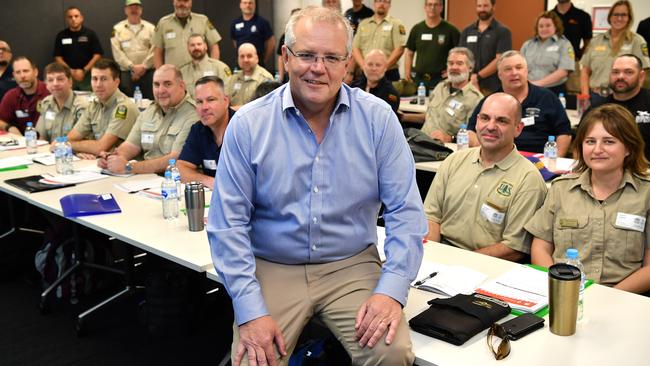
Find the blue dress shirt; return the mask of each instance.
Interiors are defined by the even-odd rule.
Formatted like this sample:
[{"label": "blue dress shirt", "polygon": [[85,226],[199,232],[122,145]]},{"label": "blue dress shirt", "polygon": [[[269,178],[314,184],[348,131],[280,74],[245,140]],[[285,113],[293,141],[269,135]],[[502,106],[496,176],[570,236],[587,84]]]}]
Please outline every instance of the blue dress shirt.
[{"label": "blue dress shirt", "polygon": [[232,299],[238,325],[268,314],[260,287],[255,275],[255,257],[283,264],[324,263],[348,258],[377,243],[376,226],[377,214],[382,202],[385,206],[386,239],[385,244],[386,261],[374,292],[388,295],[405,305],[409,284],[416,275],[422,259],[422,239],[428,229],[415,178],[414,161],[396,116],[385,102],[365,92],[342,85],[321,144],[294,103],[288,83],[270,94],[243,106],[232,119],[224,137],[207,229],[214,265]]}]

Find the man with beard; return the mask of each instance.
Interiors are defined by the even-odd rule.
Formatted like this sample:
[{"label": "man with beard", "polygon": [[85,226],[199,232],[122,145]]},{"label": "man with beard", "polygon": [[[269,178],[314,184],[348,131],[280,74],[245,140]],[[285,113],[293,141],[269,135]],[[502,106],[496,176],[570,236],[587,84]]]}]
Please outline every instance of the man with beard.
[{"label": "man with beard", "polygon": [[479,112],[476,126],[480,147],[457,151],[444,160],[437,172],[425,200],[424,207],[429,224],[428,239],[499,258],[520,262],[530,251],[532,237],[523,227],[542,204],[547,190],[541,175],[535,166],[519,153],[514,141],[524,128],[519,101],[512,96],[504,93],[496,93],[487,97]]},{"label": "man with beard", "polygon": [[357,87],[387,102],[391,107],[396,114],[400,103],[399,94],[390,81],[385,78],[385,73],[387,69],[387,59],[385,54],[379,49],[369,51],[365,58],[364,76],[352,83],[350,87]]},{"label": "man with beard", "polygon": [[497,70],[496,64],[501,54],[512,49],[512,39],[510,30],[495,19],[494,14],[496,0],[476,0],[476,9],[478,17],[478,21],[465,28],[461,34],[459,45],[470,49],[474,55],[476,60],[475,72],[471,76],[471,81],[484,95],[488,95],[499,88],[499,80],[496,74]]},{"label": "man with beard", "polygon": [[244,43],[250,43],[254,45],[258,55],[262,56],[260,60],[260,65],[264,66],[269,65],[273,52],[275,43],[275,39],[272,28],[268,21],[256,13],[256,0],[240,0],[240,4],[241,16],[232,21],[230,29],[230,37],[236,50]]},{"label": "man with beard", "polygon": [[453,142],[461,123],[467,123],[469,117],[483,96],[480,92],[469,80],[469,75],[473,69],[474,59],[471,51],[463,47],[456,47],[450,50],[447,60],[447,80],[438,84],[430,96],[426,114],[404,114],[402,122],[424,122],[421,130],[433,138],[446,142]]},{"label": "man with beard", "polygon": [[239,47],[238,54],[238,64],[241,70],[231,76],[226,84],[226,92],[234,109],[252,100],[254,96],[256,88],[265,81],[273,80],[273,76],[268,71],[258,64],[259,59],[254,45],[248,43],[244,43]]},{"label": "man with beard", "polygon": [[642,88],[646,73],[643,69],[641,61],[637,56],[630,54],[626,54],[617,57],[614,61],[610,74],[610,81],[609,86],[613,93],[602,103],[592,105],[589,109],[594,108],[601,104],[609,103],[620,104],[630,111],[635,118],[640,131],[646,143],[645,150],[646,159],[650,159],[650,90]]},{"label": "man with beard", "polygon": [[[576,62],[579,61],[584,51],[587,47],[592,37],[592,23],[591,16],[584,11],[574,6],[570,0],[558,0],[558,4],[552,9],[560,18],[563,24],[565,37],[570,41],[574,49]],[[578,65],[576,65],[576,70],[579,70]]]},{"label": "man with beard", "polygon": [[363,70],[365,62],[364,59],[367,53],[374,49],[380,49],[388,56],[388,70],[385,77],[390,81],[396,81],[400,79],[398,62],[404,51],[406,31],[402,21],[389,15],[389,11],[391,6],[391,0],[374,0],[374,7],[375,14],[371,17],[365,19],[359,23],[358,30],[353,41],[353,54],[354,60],[359,67]]},{"label": "man with beard", "polygon": [[40,115],[39,104],[49,93],[44,82],[38,81],[38,69],[28,57],[21,56],[14,59],[13,64],[13,75],[18,86],[8,91],[4,96],[0,104],[0,130],[6,131],[20,135],[24,133],[27,122],[36,122]]},{"label": "man with beard", "polygon": [[134,87],[138,86],[145,98],[152,98],[153,52],[153,45],[152,41],[155,29],[154,25],[147,21],[142,19],[143,8],[140,0],[126,0],[124,10],[127,19],[121,21],[114,26],[111,41],[111,46],[114,59],[120,66],[121,73],[120,82],[120,89],[128,95],[133,95]]},{"label": "man with beard", "polygon": [[203,36],[199,34],[193,34],[188,38],[187,48],[192,60],[192,61],[182,66],[180,70],[187,88],[189,94],[194,98],[194,86],[197,80],[206,76],[216,76],[225,82],[229,79],[232,73],[228,65],[219,60],[214,59],[207,56],[207,44]]},{"label": "man with beard", "polygon": [[[520,151],[542,153],[549,136],[556,136],[558,151],[558,157],[562,157],[567,154],[571,141],[570,123],[567,115],[557,96],[547,89],[528,83],[528,70],[526,60],[518,51],[510,50],[501,55],[497,63],[498,75],[502,86],[500,90],[515,97],[521,104],[523,115],[522,121],[524,128],[515,140],[517,147]],[[477,119],[485,99],[483,99],[477,106],[468,123],[470,146],[479,146],[479,141],[477,137]]]},{"label": "man with beard", "polygon": [[174,12],[160,19],[156,27],[153,41],[154,45],[154,65],[156,69],[165,64],[171,64],[176,66],[177,68],[191,61],[191,57],[187,51],[187,43],[189,36],[195,33],[202,35],[206,39],[209,49],[210,57],[216,59],[220,58],[219,42],[221,37],[206,15],[191,12],[192,4],[192,0],[173,0]]},{"label": "man with beard", "polygon": [[13,70],[11,65],[12,53],[10,46],[4,41],[0,40],[0,101],[1,101],[5,93],[9,90],[17,86],[13,76]]}]

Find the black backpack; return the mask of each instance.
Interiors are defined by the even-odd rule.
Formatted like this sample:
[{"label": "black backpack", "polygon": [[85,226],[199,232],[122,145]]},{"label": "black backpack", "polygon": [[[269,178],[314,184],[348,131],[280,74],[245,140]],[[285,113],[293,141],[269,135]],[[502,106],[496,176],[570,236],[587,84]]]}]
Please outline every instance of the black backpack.
[{"label": "black backpack", "polygon": [[433,139],[427,135],[427,134],[416,128],[405,128],[404,133],[413,155],[415,162],[441,161],[447,158],[453,151],[444,145],[441,141]]}]

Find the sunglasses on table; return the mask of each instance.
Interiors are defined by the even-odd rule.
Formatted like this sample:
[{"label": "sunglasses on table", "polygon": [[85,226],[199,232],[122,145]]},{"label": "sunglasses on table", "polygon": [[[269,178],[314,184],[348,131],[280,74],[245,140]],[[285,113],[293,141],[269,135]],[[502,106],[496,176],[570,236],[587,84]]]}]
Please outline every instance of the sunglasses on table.
[{"label": "sunglasses on table", "polygon": [[[487,344],[494,356],[496,360],[500,360],[506,358],[509,354],[511,350],[510,340],[504,328],[499,324],[495,323],[488,329],[487,340]],[[493,341],[494,337],[502,338],[495,350]]]}]

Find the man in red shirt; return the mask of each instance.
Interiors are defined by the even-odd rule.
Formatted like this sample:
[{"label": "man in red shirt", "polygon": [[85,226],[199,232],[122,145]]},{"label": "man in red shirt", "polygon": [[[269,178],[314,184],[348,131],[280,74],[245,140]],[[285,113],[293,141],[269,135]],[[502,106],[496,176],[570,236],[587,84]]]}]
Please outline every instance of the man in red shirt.
[{"label": "man in red shirt", "polygon": [[18,86],[8,91],[4,96],[0,105],[0,130],[6,131],[16,134],[23,134],[26,126],[26,122],[36,122],[40,115],[38,108],[39,102],[49,94],[45,84],[37,79],[38,69],[30,59],[21,56],[14,59],[13,64],[13,75]]}]

